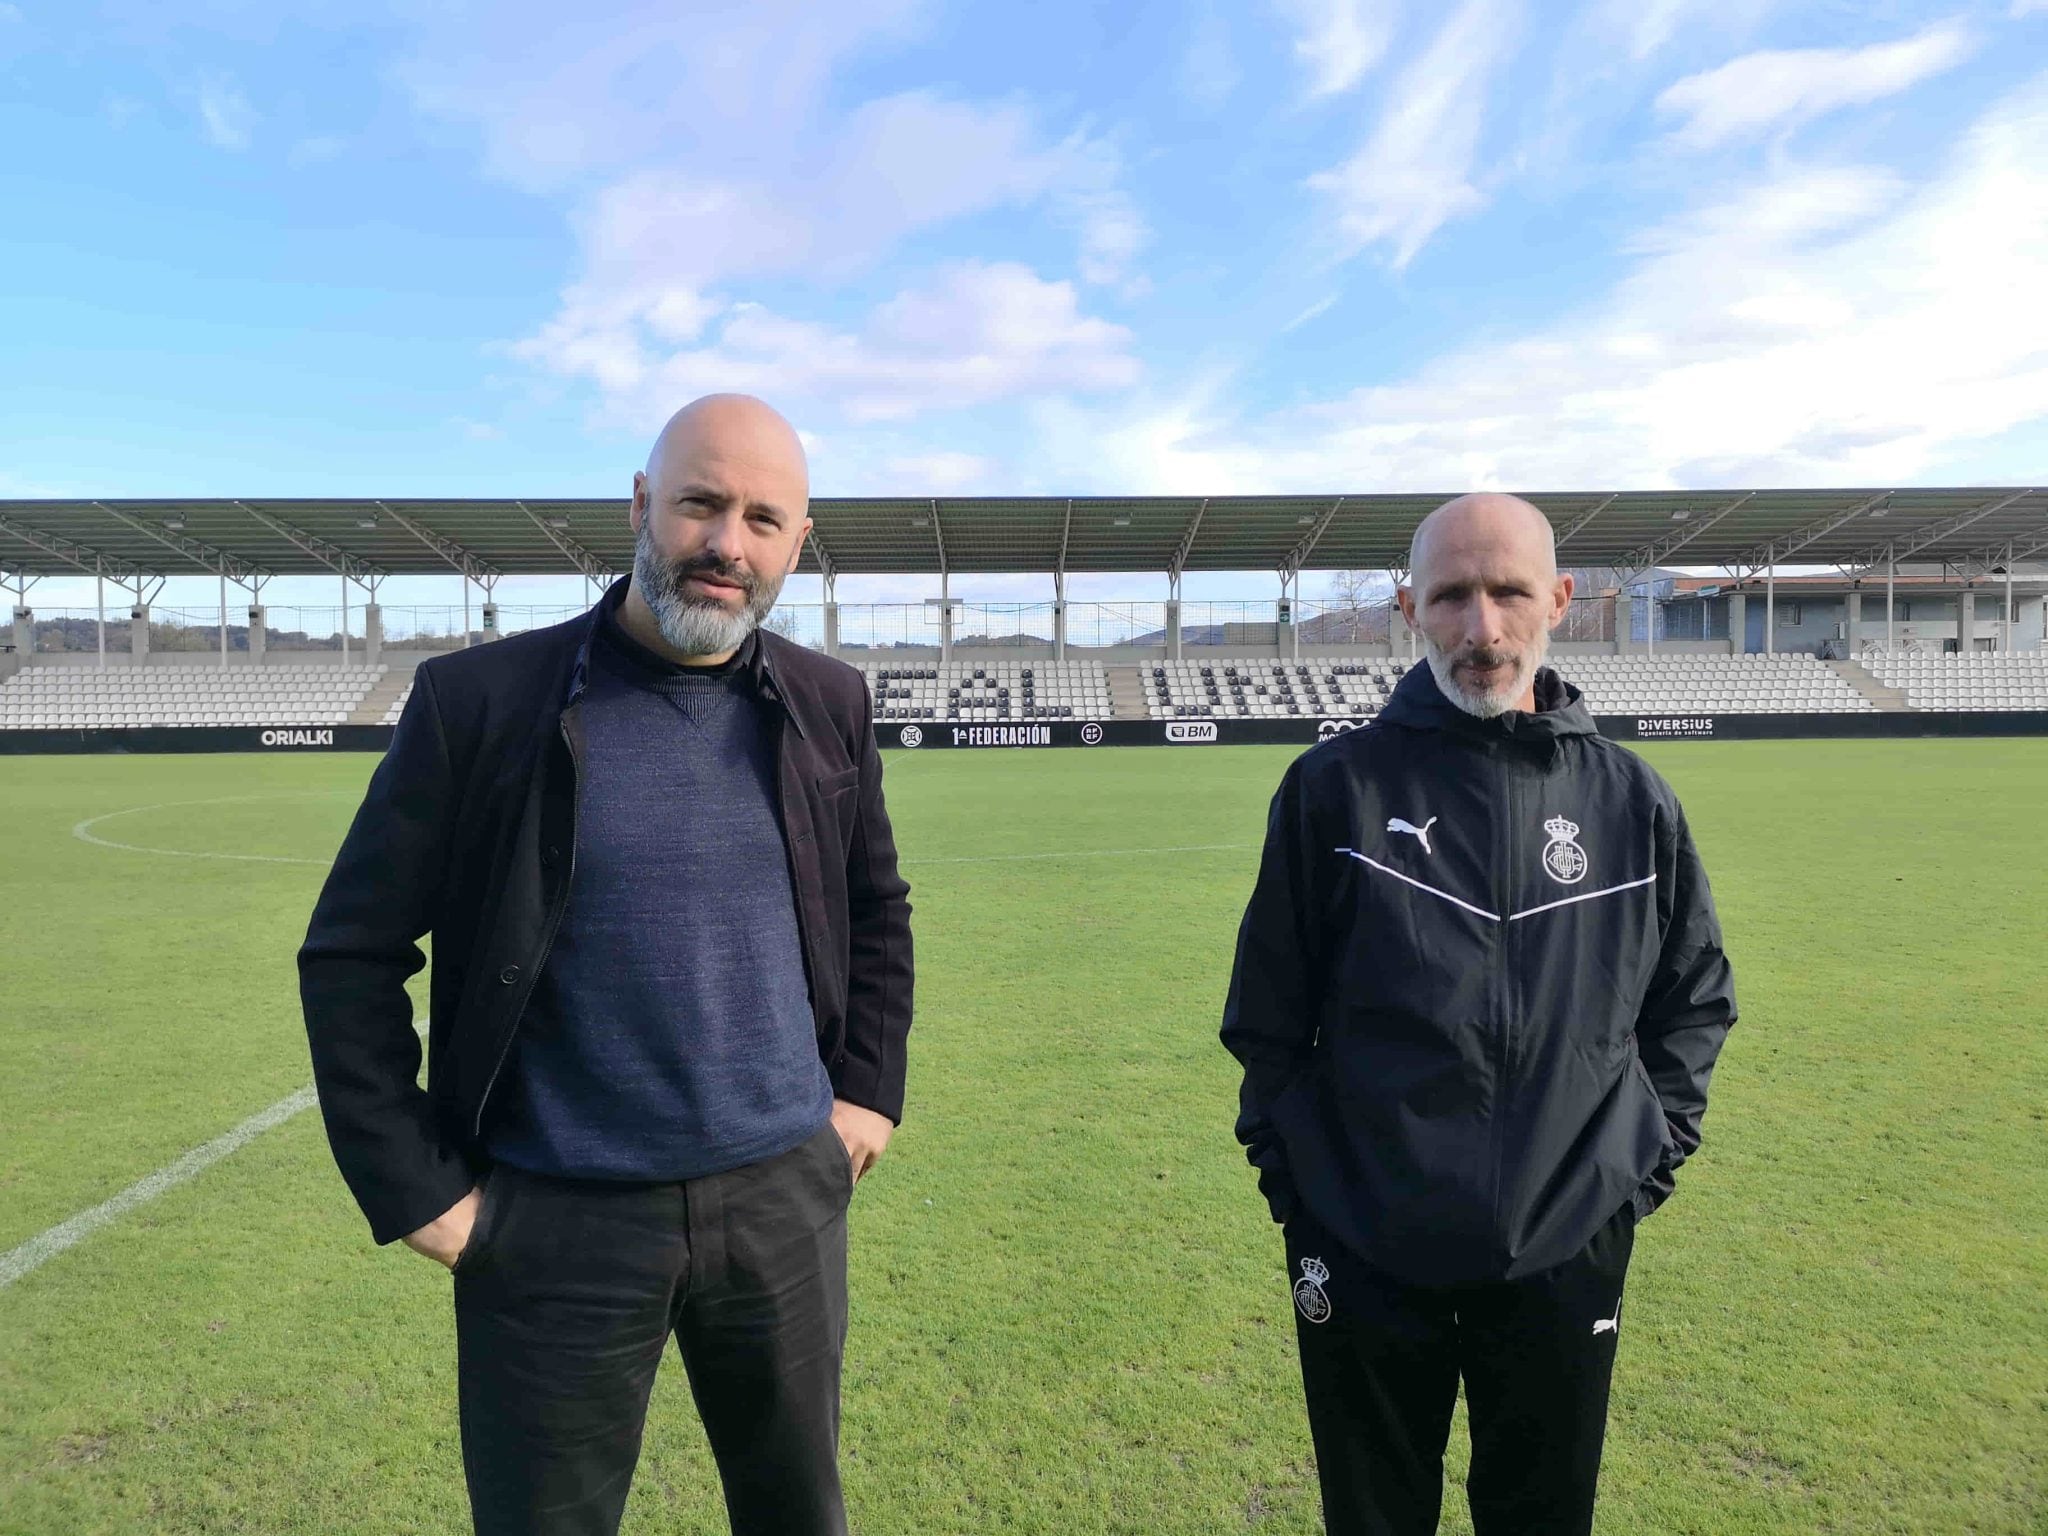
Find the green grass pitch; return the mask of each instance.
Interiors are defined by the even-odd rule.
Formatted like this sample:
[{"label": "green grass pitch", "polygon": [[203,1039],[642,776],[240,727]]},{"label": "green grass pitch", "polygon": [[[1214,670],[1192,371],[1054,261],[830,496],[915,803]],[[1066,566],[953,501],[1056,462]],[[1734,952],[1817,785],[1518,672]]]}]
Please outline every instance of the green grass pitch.
[{"label": "green grass pitch", "polygon": [[[845,1397],[845,1477],[860,1532],[1305,1533],[1320,1527],[1280,1249],[1231,1134],[1236,1073],[1214,1038],[1232,942],[1284,748],[892,754],[888,784],[917,910],[919,997],[908,1123],[854,1205],[854,1314]],[[2046,741],[2011,742],[1674,744],[1650,753],[1685,798],[1720,900],[1744,1011],[1718,1071],[1705,1151],[1640,1238],[1621,1344],[1601,1524],[1616,1533],[2022,1533],[2048,1528],[2048,1125]],[[463,1530],[447,1277],[422,1259],[372,1246],[306,1112],[0,1290],[0,1532],[397,1533]],[[111,1196],[308,1082],[292,959],[315,890],[372,764],[366,756],[0,760],[0,1252]],[[659,1383],[627,1530],[706,1534],[725,1528],[707,1454],[673,1355]],[[1444,1528],[1468,1529],[1455,1487]]]}]

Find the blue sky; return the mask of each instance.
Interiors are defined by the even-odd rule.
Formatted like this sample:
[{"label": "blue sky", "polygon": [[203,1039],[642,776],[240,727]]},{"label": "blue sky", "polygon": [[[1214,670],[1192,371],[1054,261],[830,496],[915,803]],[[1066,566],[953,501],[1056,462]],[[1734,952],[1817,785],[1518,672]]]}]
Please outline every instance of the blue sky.
[{"label": "blue sky", "polygon": [[[808,436],[817,493],[1063,493],[2035,482],[2048,472],[2048,0],[1942,5],[1665,0],[974,5],[925,0],[745,4],[150,3],[0,0],[0,495],[623,494],[650,433],[673,406],[712,388],[751,388],[783,407]],[[1265,596],[1269,574],[1191,583],[1190,596]],[[1163,581],[1080,580],[1073,596],[1160,595]],[[966,581],[967,595],[1041,597],[1042,580]],[[845,583],[841,598],[922,594],[920,583]],[[38,607],[89,601],[89,584],[45,582]],[[445,583],[387,587],[387,602],[450,599]],[[210,604],[209,583],[165,599]]]}]

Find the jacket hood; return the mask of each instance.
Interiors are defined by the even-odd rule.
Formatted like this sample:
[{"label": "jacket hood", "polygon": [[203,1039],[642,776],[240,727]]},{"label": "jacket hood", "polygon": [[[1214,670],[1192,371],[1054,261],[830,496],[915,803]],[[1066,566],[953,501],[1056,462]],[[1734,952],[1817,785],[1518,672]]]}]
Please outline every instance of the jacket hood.
[{"label": "jacket hood", "polygon": [[1598,735],[1597,727],[1580,689],[1564,680],[1552,667],[1539,668],[1534,679],[1535,711],[1510,710],[1490,719],[1479,719],[1447,700],[1426,661],[1410,667],[1378,718],[1381,722],[1421,730],[1440,730],[1475,740],[1493,740],[1508,743],[1556,742],[1565,737]]}]

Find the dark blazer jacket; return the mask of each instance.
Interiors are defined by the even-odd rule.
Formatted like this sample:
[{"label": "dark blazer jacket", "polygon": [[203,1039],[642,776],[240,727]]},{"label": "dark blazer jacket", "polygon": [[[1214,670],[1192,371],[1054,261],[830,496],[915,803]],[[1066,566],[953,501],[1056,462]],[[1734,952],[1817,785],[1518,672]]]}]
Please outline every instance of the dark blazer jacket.
[{"label": "dark blazer jacket", "polygon": [[[578,709],[597,615],[618,605],[628,584],[621,579],[591,612],[555,626],[427,660],[317,903],[297,964],[316,1083],[333,1155],[381,1244],[429,1223],[467,1193],[485,1164],[478,1138],[529,996],[567,902],[576,847],[577,782],[583,744]],[[763,631],[753,652],[754,679],[774,712],[782,819],[819,1049],[837,1096],[901,1120],[914,977],[907,883],[899,875],[865,684],[853,668]],[[433,958],[426,1086],[418,1084],[421,1047],[405,982],[425,964],[421,937],[430,935]],[[720,871],[707,867],[703,880],[715,890]]]}]

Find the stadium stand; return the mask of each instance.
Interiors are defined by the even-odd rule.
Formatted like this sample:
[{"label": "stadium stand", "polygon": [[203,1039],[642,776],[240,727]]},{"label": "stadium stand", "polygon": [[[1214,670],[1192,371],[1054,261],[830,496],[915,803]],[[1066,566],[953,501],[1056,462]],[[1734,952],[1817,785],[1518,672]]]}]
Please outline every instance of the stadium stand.
[{"label": "stadium stand", "polygon": [[959,720],[984,722],[1107,718],[1111,713],[1109,690],[1102,663],[1095,661],[1069,662],[1022,662],[867,664],[860,668],[875,701],[875,719],[891,721]]},{"label": "stadium stand", "polygon": [[1268,657],[1202,661],[1163,661],[1141,667],[1149,717],[1156,719],[1191,718],[1270,718],[1375,715],[1411,663],[1405,661],[1311,658],[1287,662]]},{"label": "stadium stand", "polygon": [[[1560,671],[1584,690],[1595,713],[1869,712],[1875,707],[1826,664],[1804,656],[1569,656],[1553,658]],[[1411,662],[1314,658],[1285,662],[1263,658],[1189,662],[1156,662],[1143,669],[1151,718],[1252,718],[1376,715]]]},{"label": "stadium stand", "polygon": [[1685,713],[1689,714],[1874,712],[1875,706],[1826,663],[1805,655],[1636,655],[1614,656],[1571,655],[1555,658],[1560,672],[1584,691],[1595,714]]},{"label": "stadium stand", "polygon": [[28,667],[0,683],[0,729],[243,725],[290,726],[343,724],[385,672],[385,667],[343,667],[331,664],[219,667],[192,666],[118,667],[103,670],[72,667]]},{"label": "stadium stand", "polygon": [[2048,710],[2048,651],[1960,654],[1875,654],[1858,657],[1862,665],[1884,685],[1903,690],[1910,708],[1928,711]]}]

